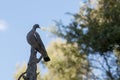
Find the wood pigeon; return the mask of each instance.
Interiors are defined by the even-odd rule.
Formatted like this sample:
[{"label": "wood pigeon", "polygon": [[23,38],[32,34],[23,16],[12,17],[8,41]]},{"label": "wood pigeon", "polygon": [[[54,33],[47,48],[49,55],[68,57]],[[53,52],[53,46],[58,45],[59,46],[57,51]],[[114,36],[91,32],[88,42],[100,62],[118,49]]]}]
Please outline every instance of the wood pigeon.
[{"label": "wood pigeon", "polygon": [[37,28],[40,28],[38,24],[35,24],[32,29],[32,30],[29,31],[27,35],[27,41],[31,46],[32,47],[37,51],[40,53],[41,53],[42,57],[43,55],[44,61],[48,62],[46,61],[50,61],[50,59],[48,55],[44,45],[40,37],[40,36],[36,31]]}]

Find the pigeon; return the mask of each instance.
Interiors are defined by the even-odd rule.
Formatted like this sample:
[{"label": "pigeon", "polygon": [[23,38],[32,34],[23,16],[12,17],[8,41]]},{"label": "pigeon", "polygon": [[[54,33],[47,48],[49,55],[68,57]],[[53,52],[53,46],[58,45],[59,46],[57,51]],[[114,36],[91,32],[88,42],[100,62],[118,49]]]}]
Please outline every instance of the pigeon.
[{"label": "pigeon", "polygon": [[46,61],[50,61],[50,59],[48,55],[44,45],[41,39],[39,34],[37,34],[39,33],[35,31],[37,30],[35,29],[40,28],[38,24],[37,24],[33,25],[33,26],[32,30],[29,31],[27,35],[27,41],[31,46],[32,47],[37,51],[40,53],[41,53],[42,57],[43,55],[44,61],[48,62]]}]

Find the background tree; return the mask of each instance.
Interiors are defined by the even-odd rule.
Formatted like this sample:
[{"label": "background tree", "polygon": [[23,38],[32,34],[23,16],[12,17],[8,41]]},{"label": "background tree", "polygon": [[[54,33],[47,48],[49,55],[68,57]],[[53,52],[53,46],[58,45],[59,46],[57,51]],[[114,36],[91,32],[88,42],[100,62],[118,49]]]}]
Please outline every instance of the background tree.
[{"label": "background tree", "polygon": [[51,58],[51,61],[48,63],[46,63],[47,68],[48,66],[49,71],[45,78],[45,80],[77,80],[81,79],[82,80],[84,75],[85,77],[90,71],[90,70],[88,66],[89,66],[89,64],[86,58],[87,57],[84,53],[83,55],[79,53],[79,49],[77,44],[76,43],[70,44],[69,42],[69,44],[64,41],[58,39],[55,41],[51,42],[47,49],[48,52]]},{"label": "background tree", "polygon": [[[89,58],[88,58],[92,68],[95,69],[100,69],[101,71],[104,72],[105,78],[103,75],[102,77],[110,80],[117,79],[119,79],[120,78],[120,74],[119,70],[120,66],[117,64],[120,62],[119,57],[120,56],[116,55],[113,54],[114,46],[118,45],[119,47],[120,45],[120,22],[120,0],[98,0],[97,6],[93,7],[90,5],[90,1],[92,1],[93,0],[89,0],[85,2],[85,5],[81,7],[79,12],[77,14],[73,14],[74,18],[72,22],[68,25],[65,25],[61,23],[57,22],[58,31],[56,31],[57,35],[65,39],[69,43],[77,43],[80,48],[79,52],[80,51],[82,51],[82,52],[87,54]],[[94,57],[98,56],[100,59],[100,61],[99,61],[95,58],[93,58],[94,55]],[[99,66],[94,66],[95,64],[99,64]],[[93,61],[95,61],[94,64],[93,63],[92,65]],[[104,69],[104,71],[102,71],[101,69]],[[118,52],[117,54],[119,54]],[[104,64],[103,62],[104,60]],[[74,53],[73,54],[74,56]],[[92,58],[94,59],[91,59]]]}]

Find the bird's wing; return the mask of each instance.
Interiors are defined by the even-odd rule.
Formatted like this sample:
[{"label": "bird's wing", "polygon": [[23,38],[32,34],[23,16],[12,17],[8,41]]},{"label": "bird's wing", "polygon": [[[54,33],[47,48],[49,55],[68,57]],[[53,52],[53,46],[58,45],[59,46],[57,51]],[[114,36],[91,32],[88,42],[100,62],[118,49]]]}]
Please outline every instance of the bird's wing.
[{"label": "bird's wing", "polygon": [[48,55],[44,45],[41,39],[39,34],[38,34],[36,31],[34,35],[36,36],[34,36],[36,39],[39,47],[38,48],[39,51],[42,55],[45,61],[50,61],[50,59]]},{"label": "bird's wing", "polygon": [[35,36],[37,43],[41,46],[42,50],[43,48],[46,52],[45,47],[41,39],[39,34],[36,32],[35,31]]}]

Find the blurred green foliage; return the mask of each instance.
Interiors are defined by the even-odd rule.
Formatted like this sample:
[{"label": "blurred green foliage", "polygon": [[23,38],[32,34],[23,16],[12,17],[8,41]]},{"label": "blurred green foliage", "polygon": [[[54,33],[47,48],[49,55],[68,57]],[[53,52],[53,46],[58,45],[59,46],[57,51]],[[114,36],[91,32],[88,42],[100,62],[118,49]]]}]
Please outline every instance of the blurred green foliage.
[{"label": "blurred green foliage", "polygon": [[83,78],[83,75],[85,75],[89,72],[88,63],[88,62],[86,58],[88,57],[84,54],[80,54],[79,51],[78,45],[76,43],[72,44],[69,44],[64,41],[63,41],[59,39],[58,39],[55,41],[51,42],[51,43],[48,47],[47,49],[48,53],[50,56],[51,57],[51,61],[48,63],[46,63],[47,68],[48,66],[49,71],[45,78],[45,80],[78,80]]},{"label": "blurred green foliage", "polygon": [[[103,66],[100,68],[104,68],[105,72],[104,76],[101,77],[107,76],[106,77],[106,79],[113,80],[113,79],[117,80],[120,79],[120,61],[119,57],[120,53],[120,50],[118,50],[119,46],[116,50],[115,46],[117,45],[120,46],[120,0],[98,0],[98,2],[95,7],[91,7],[89,1],[93,1],[95,0],[90,0],[83,3],[85,4],[81,7],[80,8],[79,12],[75,14],[73,14],[74,20],[73,18],[72,22],[67,25],[65,25],[60,22],[56,22],[56,25],[58,30],[56,31],[55,31],[59,37],[61,37],[67,41],[67,43],[77,43],[77,44],[80,49],[79,51],[82,51],[82,53],[87,55],[89,57],[91,54],[92,52],[92,55],[99,55],[98,54],[103,58],[98,63]],[[102,60],[105,63],[101,63]],[[96,61],[97,63],[97,59],[93,61]],[[91,62],[91,60],[87,60],[90,62]],[[94,63],[93,65],[89,65],[91,66],[95,65]],[[91,57],[92,58],[94,56],[91,56]],[[96,69],[95,68],[95,67],[92,68]],[[113,54],[114,53],[116,54]]]},{"label": "blurred green foliage", "polygon": [[96,52],[100,52],[103,53],[113,49],[114,45],[117,44],[119,45],[120,43],[120,22],[120,1],[118,0],[97,0],[99,1],[96,7],[97,8],[90,8],[87,4],[81,7],[79,12],[78,13],[73,15],[74,17],[74,18],[73,22],[66,26],[62,24],[58,24],[56,25],[60,28],[57,29],[62,32],[59,32],[58,34],[69,42],[75,42],[79,44],[81,47],[81,44],[84,44],[86,47],[84,51],[88,51],[90,47],[91,49],[92,47],[92,51]]}]

